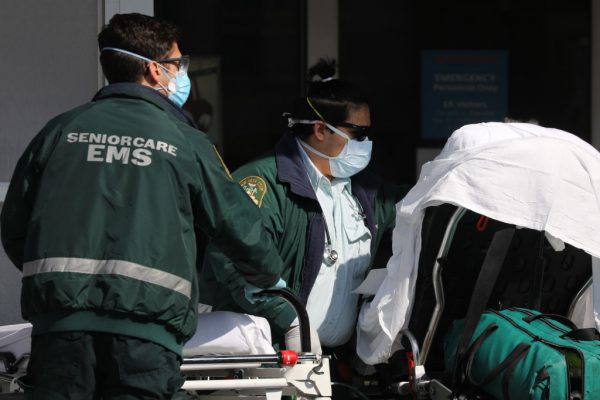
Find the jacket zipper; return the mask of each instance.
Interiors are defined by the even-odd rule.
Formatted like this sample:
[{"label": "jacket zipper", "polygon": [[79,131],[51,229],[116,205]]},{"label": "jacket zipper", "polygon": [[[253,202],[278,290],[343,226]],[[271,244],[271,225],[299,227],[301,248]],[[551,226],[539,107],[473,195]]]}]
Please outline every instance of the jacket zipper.
[{"label": "jacket zipper", "polygon": [[[538,341],[556,349],[565,349],[576,352],[580,356],[582,369],[581,367],[581,396],[584,397],[584,381],[585,377],[584,370],[584,358],[583,354],[579,349],[567,346],[560,345],[546,340],[530,332],[513,321],[508,317],[495,310],[492,309],[487,311],[489,311],[495,314],[508,322],[515,327],[529,336],[536,341]],[[571,396],[572,392],[571,383],[571,379],[567,376],[567,384],[569,396]],[[567,367],[567,374],[569,375],[570,368],[568,362],[566,362],[566,354],[559,350],[558,350],[565,359],[565,363]],[[522,312],[519,308],[517,311]]]}]

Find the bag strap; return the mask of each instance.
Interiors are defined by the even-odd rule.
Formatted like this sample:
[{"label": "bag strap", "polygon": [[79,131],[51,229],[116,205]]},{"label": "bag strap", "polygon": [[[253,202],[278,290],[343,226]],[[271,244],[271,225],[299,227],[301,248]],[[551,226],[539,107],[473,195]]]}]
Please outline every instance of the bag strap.
[{"label": "bag strap", "polygon": [[[489,373],[481,382],[476,382],[472,377],[471,370],[471,363],[468,363],[467,368],[467,376],[471,384],[480,387],[484,387],[486,386],[495,379],[504,371],[504,374],[502,380],[503,400],[509,400],[509,387],[510,379],[519,361],[526,355],[530,348],[530,345],[526,343],[519,343],[506,358],[491,371]],[[491,332],[485,337],[487,338]],[[472,356],[469,360],[472,361]]]},{"label": "bag strap", "polygon": [[533,321],[540,319],[545,319],[554,320],[566,326],[572,330],[576,330],[577,326],[568,318],[561,315],[555,314],[550,314],[545,313],[541,314],[537,314],[529,316],[523,318],[523,321],[530,323]]},{"label": "bag strap", "polygon": [[476,384],[476,383],[472,376],[471,372],[472,364],[474,360],[475,355],[482,345],[485,340],[495,331],[496,331],[498,327],[496,323],[492,323],[488,325],[475,341],[470,346],[465,355],[466,358],[465,369],[466,378],[472,383]]},{"label": "bag strap", "polygon": [[542,294],[545,268],[544,255],[545,236],[545,232],[541,230],[540,234],[539,243],[538,254],[535,261],[533,273],[533,289],[532,287],[530,302],[531,308],[538,310],[541,308]]},{"label": "bag strap", "polygon": [[600,332],[595,328],[584,328],[582,329],[575,329],[571,331],[560,336],[562,338],[569,338],[582,341],[589,341],[600,340]]},{"label": "bag strap", "polygon": [[496,331],[498,327],[496,323],[490,323],[479,336],[471,345],[467,351],[466,355],[467,359],[465,372],[467,380],[472,384],[479,387],[485,387],[492,381],[497,378],[502,371],[504,372],[502,383],[503,396],[504,400],[509,400],[509,387],[510,379],[517,365],[522,358],[526,356],[530,348],[529,344],[523,342],[516,346],[510,354],[480,382],[475,381],[471,372],[473,360],[476,354],[484,342],[492,333]]},{"label": "bag strap", "polygon": [[458,389],[464,381],[463,364],[465,353],[474,331],[479,321],[481,315],[486,307],[503,263],[513,238],[515,230],[515,228],[506,228],[495,233],[488,250],[476,282],[465,319],[464,329],[457,348],[456,357],[456,363],[453,378],[453,395],[456,395]]},{"label": "bag strap", "polygon": [[[502,364],[507,363],[503,377],[502,382],[503,396],[505,400],[509,400],[509,387],[510,379],[517,365],[522,358],[526,356],[531,346],[526,343],[520,343],[510,354],[504,361]],[[489,379],[490,377],[489,374],[484,381],[484,383],[489,383],[493,378]]]},{"label": "bag strap", "polygon": [[472,384],[479,387],[485,387],[500,375],[505,370],[502,381],[503,391],[503,396],[505,400],[509,400],[509,395],[508,391],[510,378],[518,362],[526,355],[530,348],[530,345],[526,343],[521,343],[516,346],[510,354],[499,364],[480,382],[475,381],[470,373],[470,364],[468,373],[469,379]]}]

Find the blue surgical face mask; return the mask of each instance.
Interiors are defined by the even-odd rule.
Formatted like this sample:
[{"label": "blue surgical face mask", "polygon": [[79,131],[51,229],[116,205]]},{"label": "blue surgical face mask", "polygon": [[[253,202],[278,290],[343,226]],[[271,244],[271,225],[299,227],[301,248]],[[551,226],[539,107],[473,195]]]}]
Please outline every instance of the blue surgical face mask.
[{"label": "blue surgical face mask", "polygon": [[[158,82],[161,87],[155,90],[163,90],[167,92],[169,99],[180,107],[182,107],[188,99],[191,89],[191,82],[187,73],[188,72],[179,71],[174,75],[165,67],[160,64],[158,64],[165,72],[169,80],[167,87]],[[110,47],[106,47],[100,50],[102,51],[109,50],[119,52],[150,62],[154,61],[153,60],[129,51],[117,48]]]},{"label": "blue surgical face mask", "polygon": [[181,108],[188,98],[191,90],[191,82],[186,72],[182,72],[178,71],[173,78],[172,73],[166,68],[159,64],[160,67],[164,70],[167,75],[169,79],[169,83],[167,87],[164,87],[159,81],[158,83],[161,87],[161,88],[169,93],[168,98],[175,103]]},{"label": "blue surgical face mask", "polygon": [[304,142],[300,141],[301,145],[308,150],[319,156],[329,160],[330,170],[333,177],[340,178],[348,178],[363,170],[370,163],[372,148],[372,142],[367,137],[362,141],[353,140],[346,134],[342,131],[327,123],[325,123],[330,130],[346,139],[346,144],[340,154],[334,157],[325,155]]}]

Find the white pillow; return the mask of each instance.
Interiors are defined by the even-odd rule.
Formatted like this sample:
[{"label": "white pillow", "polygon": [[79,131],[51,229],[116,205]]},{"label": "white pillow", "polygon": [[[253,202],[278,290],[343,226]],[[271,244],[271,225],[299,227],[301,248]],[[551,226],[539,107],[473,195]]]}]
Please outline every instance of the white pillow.
[{"label": "white pillow", "polygon": [[271,333],[269,324],[265,318],[246,314],[222,311],[199,314],[196,334],[185,344],[183,351],[184,358],[199,355],[241,355],[274,354],[275,352],[271,344]]}]

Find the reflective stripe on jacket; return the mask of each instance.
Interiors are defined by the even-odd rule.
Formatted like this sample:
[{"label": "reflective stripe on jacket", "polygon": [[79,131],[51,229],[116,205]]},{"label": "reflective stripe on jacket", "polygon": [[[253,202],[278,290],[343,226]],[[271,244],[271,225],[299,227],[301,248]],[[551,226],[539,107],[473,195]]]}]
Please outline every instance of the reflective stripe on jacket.
[{"label": "reflective stripe on jacket", "polygon": [[102,89],[91,102],[53,118],[33,140],[19,161],[10,184],[1,215],[2,241],[8,255],[16,266],[23,270],[22,315],[33,322],[35,334],[65,330],[96,330],[139,337],[157,342],[178,352],[182,344],[196,330],[197,288],[195,228],[200,229],[236,262],[237,271],[256,286],[268,287],[276,282],[283,268],[280,257],[262,226],[259,212],[224,166],[216,150],[205,134],[193,128],[181,110],[156,91],[138,84],[114,84]]}]

